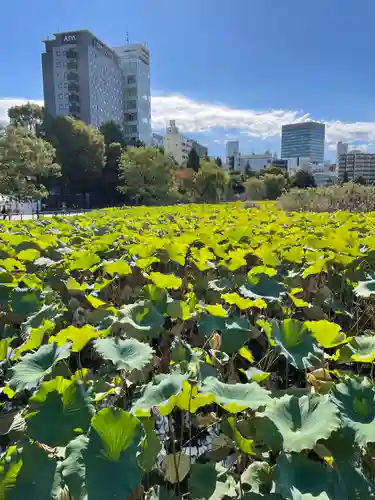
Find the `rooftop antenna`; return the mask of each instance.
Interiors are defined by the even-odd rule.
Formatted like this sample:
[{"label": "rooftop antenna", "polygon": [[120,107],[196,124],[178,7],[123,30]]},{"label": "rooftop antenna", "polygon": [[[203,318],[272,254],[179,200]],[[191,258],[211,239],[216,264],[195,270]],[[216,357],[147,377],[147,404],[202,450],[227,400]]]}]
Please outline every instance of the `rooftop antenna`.
[{"label": "rooftop antenna", "polygon": [[129,34],[127,31],[126,36],[126,43],[129,44]]}]

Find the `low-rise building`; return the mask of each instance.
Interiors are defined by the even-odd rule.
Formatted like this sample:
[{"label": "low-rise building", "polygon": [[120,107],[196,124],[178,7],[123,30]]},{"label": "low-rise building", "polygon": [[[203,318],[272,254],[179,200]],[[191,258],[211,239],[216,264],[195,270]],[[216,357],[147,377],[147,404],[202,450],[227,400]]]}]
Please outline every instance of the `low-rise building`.
[{"label": "low-rise building", "polygon": [[260,154],[255,154],[255,153],[248,155],[242,155],[240,161],[240,170],[245,171],[249,169],[253,172],[259,172],[267,167],[271,167],[274,159],[272,153],[268,151],[264,152],[266,153]]},{"label": "low-rise building", "polygon": [[[164,146],[165,154],[173,157],[176,162],[181,165],[186,164],[191,150],[193,147],[201,158],[207,156],[208,152],[207,148],[197,142],[187,138],[181,133],[176,125],[176,120],[170,120],[169,125],[166,129],[166,133],[164,137]],[[203,155],[199,154],[203,152]]]},{"label": "low-rise building", "polygon": [[195,150],[200,158],[202,159],[207,158],[208,154],[208,148],[194,140],[192,140],[192,146]]},{"label": "low-rise building", "polygon": [[358,150],[353,150],[339,156],[338,171],[338,175],[339,181],[353,181],[359,177],[363,178],[366,183],[371,185],[375,184],[375,154],[369,153],[364,153]]}]

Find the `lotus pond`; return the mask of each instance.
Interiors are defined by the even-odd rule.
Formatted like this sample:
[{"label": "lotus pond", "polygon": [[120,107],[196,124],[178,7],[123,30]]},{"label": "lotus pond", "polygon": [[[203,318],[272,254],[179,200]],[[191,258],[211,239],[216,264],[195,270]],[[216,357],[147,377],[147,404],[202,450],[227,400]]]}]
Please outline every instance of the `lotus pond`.
[{"label": "lotus pond", "polygon": [[71,500],[243,499],[346,500],[375,498],[375,403],[374,380],[375,340],[375,214],[284,213],[269,205],[248,209],[239,204],[104,209],[77,217],[0,223],[0,448],[0,500],[48,499]]}]

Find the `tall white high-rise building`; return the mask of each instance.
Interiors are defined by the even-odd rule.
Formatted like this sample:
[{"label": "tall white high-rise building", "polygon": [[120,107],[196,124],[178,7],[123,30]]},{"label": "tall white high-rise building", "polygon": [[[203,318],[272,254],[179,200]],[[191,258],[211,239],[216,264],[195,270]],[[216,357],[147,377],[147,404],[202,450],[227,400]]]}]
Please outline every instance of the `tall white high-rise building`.
[{"label": "tall white high-rise building", "polygon": [[227,141],[226,146],[226,161],[229,166],[235,170],[237,170],[241,169],[241,154],[239,150],[239,141]]},{"label": "tall white high-rise building", "polygon": [[139,140],[143,142],[147,145],[151,145],[152,141],[151,116],[151,97],[150,74],[150,55],[148,49],[142,44],[127,44],[113,49],[119,58],[120,64],[124,77],[124,128],[125,136],[128,141],[134,141]]},{"label": "tall white high-rise building", "polygon": [[337,149],[336,147],[337,155],[337,165],[339,164],[339,160],[341,155],[346,155],[348,152],[348,143],[345,143],[341,141],[340,140],[337,144]]},{"label": "tall white high-rise building", "polygon": [[43,83],[45,108],[51,116],[72,116],[84,122],[98,128],[103,122],[113,120],[123,127],[124,104],[123,77],[118,58],[115,52],[87,30],[79,30],[68,32],[56,33],[54,39],[45,41],[45,51],[42,55]]}]

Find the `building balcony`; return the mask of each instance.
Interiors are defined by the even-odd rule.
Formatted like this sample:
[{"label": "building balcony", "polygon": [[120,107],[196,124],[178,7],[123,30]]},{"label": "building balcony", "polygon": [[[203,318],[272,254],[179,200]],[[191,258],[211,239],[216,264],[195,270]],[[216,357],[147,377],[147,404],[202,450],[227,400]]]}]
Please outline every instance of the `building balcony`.
[{"label": "building balcony", "polygon": [[74,93],[73,94],[69,94],[68,98],[70,103],[77,103],[77,105],[80,101],[80,99],[78,95]]},{"label": "building balcony", "polygon": [[67,59],[77,59],[78,54],[77,53],[77,52],[71,49],[67,51],[66,54]]},{"label": "building balcony", "polygon": [[67,74],[67,78],[69,82],[78,82],[79,80],[78,74],[71,71]]},{"label": "building balcony", "polygon": [[74,103],[72,103],[69,107],[69,112],[73,115],[79,114],[80,112],[80,106],[78,104]]},{"label": "building balcony", "polygon": [[76,61],[69,61],[67,64],[68,71],[69,70],[76,70],[78,69],[78,65]]},{"label": "building balcony", "polygon": [[74,92],[79,93],[80,89],[78,84],[76,83],[69,83],[68,87],[68,91],[70,92]]}]

